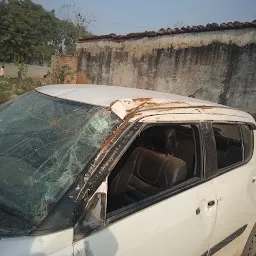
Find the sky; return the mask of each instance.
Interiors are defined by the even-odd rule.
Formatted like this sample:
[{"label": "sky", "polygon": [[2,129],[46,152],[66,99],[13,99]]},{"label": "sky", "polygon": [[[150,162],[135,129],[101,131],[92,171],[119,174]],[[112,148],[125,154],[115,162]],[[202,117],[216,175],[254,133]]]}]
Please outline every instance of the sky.
[{"label": "sky", "polygon": [[[177,25],[193,25],[205,25],[208,23],[219,23],[233,21],[251,21],[256,19],[256,0],[169,0],[32,0],[35,2],[43,5],[47,10],[55,9],[57,15],[62,14],[59,11],[62,5],[75,4],[75,8],[95,21],[89,27],[92,33],[99,35],[112,33],[121,34],[127,34],[127,33],[153,30],[157,31],[161,28],[175,27]],[[64,9],[66,14],[68,9]]]}]

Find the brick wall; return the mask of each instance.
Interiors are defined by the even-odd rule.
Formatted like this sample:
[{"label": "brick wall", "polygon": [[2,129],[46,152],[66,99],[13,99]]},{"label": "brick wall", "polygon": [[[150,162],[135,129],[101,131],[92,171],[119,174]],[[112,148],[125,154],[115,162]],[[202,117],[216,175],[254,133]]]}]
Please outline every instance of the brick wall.
[{"label": "brick wall", "polygon": [[66,76],[64,82],[69,84],[76,83],[77,75],[77,60],[76,56],[72,55],[53,55],[51,59],[51,67],[52,73],[56,75],[58,78],[61,68],[65,66],[69,66],[70,68],[70,70],[69,75]]}]

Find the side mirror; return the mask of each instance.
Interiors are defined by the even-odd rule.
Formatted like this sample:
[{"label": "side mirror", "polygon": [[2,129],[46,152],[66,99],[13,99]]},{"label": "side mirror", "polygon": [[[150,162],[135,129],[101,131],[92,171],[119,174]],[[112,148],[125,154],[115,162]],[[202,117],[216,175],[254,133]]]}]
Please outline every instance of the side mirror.
[{"label": "side mirror", "polygon": [[74,228],[74,240],[76,241],[81,239],[102,228],[105,226],[106,212],[106,195],[105,193],[97,192],[99,193],[95,193],[87,205],[84,213]]}]

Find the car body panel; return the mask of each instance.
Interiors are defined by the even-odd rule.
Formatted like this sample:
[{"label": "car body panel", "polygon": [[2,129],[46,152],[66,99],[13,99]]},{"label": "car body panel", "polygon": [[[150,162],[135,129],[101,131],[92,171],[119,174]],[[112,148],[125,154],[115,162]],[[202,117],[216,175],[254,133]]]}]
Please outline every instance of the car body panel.
[{"label": "car body panel", "polygon": [[[207,207],[207,198],[212,198],[216,197],[213,187],[212,181],[209,181],[162,201],[126,217],[111,224],[102,230],[90,236],[79,241],[74,244],[74,252],[79,251],[83,251],[89,248],[93,256],[109,256],[114,255],[118,256],[141,255],[169,255],[196,256],[201,255],[208,250],[210,238],[212,234],[214,226],[216,214],[216,207],[210,208]],[[201,210],[200,214],[195,214],[198,206]]]},{"label": "car body panel", "polygon": [[[217,209],[217,216],[214,236],[212,237],[211,246],[212,247],[219,243],[231,234],[235,232],[244,225],[248,225],[252,228],[256,222],[256,185],[253,181],[256,176],[256,155],[254,154],[248,163],[227,172],[213,179],[215,189],[218,194],[219,201]],[[229,246],[215,253],[214,255],[224,255],[224,252],[228,251],[230,255],[237,255],[237,253],[242,253],[245,244],[250,232],[250,229],[245,229],[245,234],[238,237],[233,241],[230,242]],[[256,141],[255,130],[254,133],[254,153],[256,149]]]},{"label": "car body panel", "polygon": [[[218,115],[215,118],[221,118],[225,120],[223,116],[229,116],[234,122],[238,117],[240,122],[242,119],[245,122],[256,123],[252,116],[242,111],[230,108],[226,106],[211,102],[188,97],[154,91],[131,88],[103,85],[94,85],[90,84],[86,85],[73,84],[69,85],[49,85],[35,89],[39,92],[50,96],[96,105],[108,107],[122,119],[133,117],[130,121],[135,121],[144,116],[163,114],[168,113],[178,114],[187,113],[201,114],[201,120],[204,115],[211,115],[214,119],[214,115]],[[205,117],[205,121],[210,119]]]},{"label": "car body panel", "polygon": [[183,102],[183,106],[184,105],[188,106],[188,104],[193,105],[213,105],[217,106],[218,104],[207,101],[187,97],[178,95],[160,92],[149,90],[116,86],[105,85],[85,84],[68,84],[64,85],[49,85],[36,88],[37,91],[50,96],[91,104],[107,107],[109,107],[117,101],[127,100],[132,102],[127,104],[132,108],[144,102],[154,101],[155,99],[161,102],[179,102]]},{"label": "car body panel", "polygon": [[[243,233],[213,255],[239,255],[256,221],[255,203],[256,199],[256,184],[252,185],[251,180],[256,174],[256,157],[255,152],[253,159],[247,164],[211,180],[206,180],[201,184],[181,193],[159,202],[118,221],[95,233],[72,244],[74,230],[70,229],[45,235],[11,238],[2,238],[0,241],[1,255],[35,256],[40,255],[64,256],[83,255],[164,255],[208,255],[207,251],[244,225],[247,225]],[[89,192],[92,179],[103,178],[102,171],[99,167],[117,141],[135,124],[160,123],[187,123],[213,121],[235,123],[247,123],[255,128],[255,121],[252,116],[244,112],[214,103],[186,97],[138,89],[111,86],[91,85],[53,85],[38,88],[37,92],[59,98],[108,107],[124,121],[104,143],[86,175],[79,190],[77,199],[89,200],[92,195]],[[235,209],[240,206],[239,201],[243,207],[233,214],[232,218],[238,218],[238,222],[227,227],[226,223],[231,219],[227,212],[230,208]],[[214,200],[217,204],[210,209],[206,206],[210,200]],[[243,194],[231,192],[237,188],[244,192]],[[107,164],[112,161],[114,156],[107,158]],[[201,209],[200,214],[196,215],[197,208]],[[244,215],[241,213],[246,207],[247,211]],[[108,188],[104,182],[104,192]],[[231,186],[225,187],[231,182]],[[143,228],[139,228],[143,224]]]},{"label": "car body panel", "polygon": [[30,256],[48,255],[52,255],[54,252],[57,255],[63,255],[59,253],[66,247],[69,247],[70,252],[73,252],[72,246],[73,238],[73,228],[45,235],[37,236],[13,237],[15,238],[1,238],[0,242],[0,246],[1,256],[11,256],[9,255],[25,256],[32,255]]}]

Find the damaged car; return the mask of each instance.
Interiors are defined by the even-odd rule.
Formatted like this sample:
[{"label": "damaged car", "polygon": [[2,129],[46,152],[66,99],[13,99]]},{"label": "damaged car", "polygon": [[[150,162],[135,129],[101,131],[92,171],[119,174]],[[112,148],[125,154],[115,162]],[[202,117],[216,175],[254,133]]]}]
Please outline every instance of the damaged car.
[{"label": "damaged car", "polygon": [[182,256],[219,255],[256,255],[256,184],[255,121],[250,114],[221,105],[193,98],[145,90],[112,86],[96,85],[79,85],[51,85],[42,87],[23,95],[0,106],[0,251],[2,256],[56,256],[169,255]]}]

